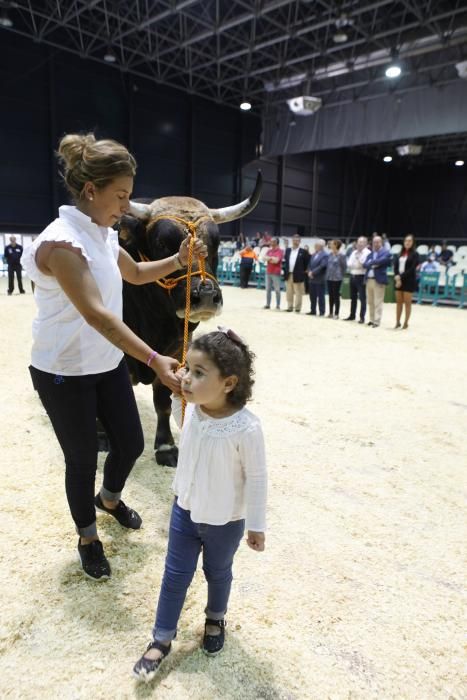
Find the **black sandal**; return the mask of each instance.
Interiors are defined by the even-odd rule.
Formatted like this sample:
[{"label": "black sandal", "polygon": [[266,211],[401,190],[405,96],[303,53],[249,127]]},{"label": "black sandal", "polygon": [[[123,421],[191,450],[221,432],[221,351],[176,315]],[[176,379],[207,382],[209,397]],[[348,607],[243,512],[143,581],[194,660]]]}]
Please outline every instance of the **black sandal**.
[{"label": "black sandal", "polygon": [[[211,656],[218,654],[223,649],[225,638],[225,628],[226,624],[225,620],[213,620],[207,618],[205,621],[205,631],[203,639],[203,651],[207,654]],[[221,632],[217,635],[211,635],[207,634],[206,629],[207,625],[218,627]]]},{"label": "black sandal", "polygon": [[139,679],[148,682],[152,679],[158,670],[162,662],[171,650],[171,644],[167,646],[156,640],[155,640],[149,644],[145,652],[146,653],[151,649],[157,649],[162,652],[162,656],[154,660],[147,658],[143,655],[134,666],[133,671],[133,675]]}]

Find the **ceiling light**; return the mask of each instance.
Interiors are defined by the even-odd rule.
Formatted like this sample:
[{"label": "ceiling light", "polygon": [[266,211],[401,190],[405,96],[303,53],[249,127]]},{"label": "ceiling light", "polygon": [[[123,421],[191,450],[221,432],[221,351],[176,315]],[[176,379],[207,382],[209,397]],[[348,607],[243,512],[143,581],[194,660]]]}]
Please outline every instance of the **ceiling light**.
[{"label": "ceiling light", "polygon": [[392,156],[387,155],[383,157],[383,161],[386,163],[389,163],[393,161]]},{"label": "ceiling light", "polygon": [[455,161],[455,166],[456,166],[460,167],[464,165],[464,161],[462,160],[459,160]]},{"label": "ceiling light", "polygon": [[454,64],[457,71],[459,77],[463,79],[467,79],[467,60]]},{"label": "ceiling light", "polygon": [[338,31],[337,33],[332,36],[334,42],[338,44],[341,43],[345,43],[348,39],[348,35],[343,31]]},{"label": "ceiling light", "polygon": [[393,64],[386,69],[385,73],[386,77],[391,78],[396,78],[400,76],[401,72],[401,68],[397,65]]},{"label": "ceiling light", "polygon": [[251,110],[252,106],[250,102],[245,101],[240,104],[240,109],[244,111],[248,111]]},{"label": "ceiling light", "polygon": [[104,60],[108,63],[114,63],[117,61],[117,57],[115,53],[112,48],[109,47],[104,55]]},{"label": "ceiling light", "polygon": [[0,15],[0,26],[4,27],[5,28],[9,28],[13,27],[13,23],[12,19],[8,16],[7,10],[3,10]]}]

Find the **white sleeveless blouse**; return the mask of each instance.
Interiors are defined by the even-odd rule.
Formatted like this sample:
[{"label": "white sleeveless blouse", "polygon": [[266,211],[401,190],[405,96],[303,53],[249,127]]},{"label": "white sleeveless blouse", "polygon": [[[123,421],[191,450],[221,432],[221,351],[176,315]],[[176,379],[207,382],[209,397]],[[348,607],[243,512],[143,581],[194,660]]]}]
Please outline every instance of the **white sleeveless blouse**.
[{"label": "white sleeveless blouse", "polygon": [[35,284],[34,294],[38,312],[33,324],[32,366],[42,371],[65,376],[78,376],[99,373],[116,369],[124,354],[87,323],[64,292],[54,277],[43,274],[37,267],[35,259],[37,250],[44,241],[66,242],[81,250],[99,289],[105,307],[121,319],[122,315],[122,278],[117,262],[119,254],[118,234],[111,229],[99,226],[74,206],[61,206],[59,210],[59,217],[50,224],[24,253],[22,263],[28,276]]}]

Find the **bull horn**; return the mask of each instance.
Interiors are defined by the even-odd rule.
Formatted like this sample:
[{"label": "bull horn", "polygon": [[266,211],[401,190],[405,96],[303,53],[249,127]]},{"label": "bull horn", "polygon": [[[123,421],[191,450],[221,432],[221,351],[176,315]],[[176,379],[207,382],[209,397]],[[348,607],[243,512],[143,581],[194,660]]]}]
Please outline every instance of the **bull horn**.
[{"label": "bull horn", "polygon": [[239,219],[249,214],[256,206],[260,198],[262,186],[262,178],[261,171],[258,169],[255,187],[253,193],[246,199],[241,202],[234,205],[218,209],[209,209],[209,213],[216,223],[224,223]]},{"label": "bull horn", "polygon": [[129,212],[136,218],[144,220],[149,218],[151,214],[151,207],[147,204],[142,203],[133,201],[130,201]]}]

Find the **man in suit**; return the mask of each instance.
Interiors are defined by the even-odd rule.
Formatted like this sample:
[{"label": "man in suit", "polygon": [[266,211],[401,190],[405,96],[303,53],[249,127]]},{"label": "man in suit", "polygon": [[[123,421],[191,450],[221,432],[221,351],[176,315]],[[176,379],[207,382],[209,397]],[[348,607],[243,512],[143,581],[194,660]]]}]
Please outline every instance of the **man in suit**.
[{"label": "man in suit", "polygon": [[372,250],[362,265],[366,271],[366,288],[370,319],[368,326],[376,328],[380,325],[382,314],[386,286],[388,282],[387,273],[387,269],[392,263],[392,257],[390,251],[384,248],[382,237],[377,235],[373,238],[372,245]]},{"label": "man in suit", "polygon": [[316,315],[317,303],[318,305],[320,317],[325,315],[325,287],[326,273],[328,261],[328,254],[325,249],[325,241],[321,239],[315,243],[314,254],[310,257],[308,265],[309,289],[311,308],[307,315]]},{"label": "man in suit", "polygon": [[301,309],[304,290],[304,283],[309,256],[304,249],[300,247],[301,237],[296,233],[292,239],[292,248],[287,248],[285,252],[284,261],[284,272],[286,284],[286,289],[287,311],[291,313],[294,309],[298,314]]}]

